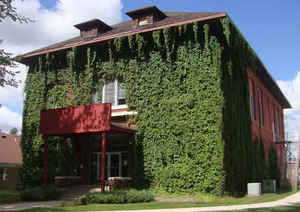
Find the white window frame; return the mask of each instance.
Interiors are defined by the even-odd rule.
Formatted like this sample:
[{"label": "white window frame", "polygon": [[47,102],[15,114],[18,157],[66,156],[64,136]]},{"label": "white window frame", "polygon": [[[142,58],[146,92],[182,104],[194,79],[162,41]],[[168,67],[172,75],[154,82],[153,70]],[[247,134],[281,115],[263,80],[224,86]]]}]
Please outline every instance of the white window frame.
[{"label": "white window frame", "polygon": [[[115,79],[113,82],[114,84],[114,91],[115,89],[114,96],[114,100],[115,104],[113,105],[112,103],[112,109],[124,109],[128,108],[128,104],[118,105],[118,90],[119,84],[118,80]],[[102,103],[105,103],[105,87],[107,86],[107,82],[106,85],[105,83],[102,89]]]}]

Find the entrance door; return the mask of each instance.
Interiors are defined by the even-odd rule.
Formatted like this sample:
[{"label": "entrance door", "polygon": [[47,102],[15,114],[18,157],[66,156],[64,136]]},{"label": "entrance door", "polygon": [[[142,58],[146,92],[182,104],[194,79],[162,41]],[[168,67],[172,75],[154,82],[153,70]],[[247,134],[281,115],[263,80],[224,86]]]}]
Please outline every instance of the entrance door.
[{"label": "entrance door", "polygon": [[[105,177],[106,181],[109,177],[113,177],[122,176],[122,161],[121,152],[110,152],[106,153],[106,158],[105,162],[106,170]],[[92,181],[94,182],[100,183],[101,171],[101,153],[99,152],[95,152],[93,153],[92,154],[92,174],[93,178],[96,177],[96,179]]]}]

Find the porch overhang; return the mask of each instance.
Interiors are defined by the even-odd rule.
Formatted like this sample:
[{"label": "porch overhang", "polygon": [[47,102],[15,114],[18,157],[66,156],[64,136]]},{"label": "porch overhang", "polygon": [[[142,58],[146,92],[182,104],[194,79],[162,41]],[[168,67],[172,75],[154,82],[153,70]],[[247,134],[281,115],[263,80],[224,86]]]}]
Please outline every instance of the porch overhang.
[{"label": "porch overhang", "polygon": [[110,132],[117,132],[122,133],[131,134],[135,133],[135,129],[128,128],[120,125],[111,121],[111,104],[94,104],[90,105],[80,106],[74,107],[70,107],[59,109],[42,110],[40,116],[40,133],[47,136],[52,135],[67,135],[85,133]]},{"label": "porch overhang", "polygon": [[40,116],[40,130],[41,134],[46,135],[58,135],[75,134],[82,133],[97,132],[110,131],[111,109],[111,104],[92,104],[94,105],[89,105],[73,107],[70,107],[59,109],[42,110]]},{"label": "porch overhang", "polygon": [[127,128],[111,121],[111,104],[93,104],[89,105],[74,107],[70,107],[59,109],[42,110],[40,113],[40,132],[44,137],[44,144],[43,167],[43,187],[45,190],[47,185],[48,159],[48,136],[59,135],[57,136],[66,135],[70,135],[86,133],[101,133],[102,138],[101,151],[102,151],[101,158],[101,190],[104,191],[105,179],[105,163],[106,141],[107,133],[111,132],[114,133],[119,133],[134,134],[136,129]]}]

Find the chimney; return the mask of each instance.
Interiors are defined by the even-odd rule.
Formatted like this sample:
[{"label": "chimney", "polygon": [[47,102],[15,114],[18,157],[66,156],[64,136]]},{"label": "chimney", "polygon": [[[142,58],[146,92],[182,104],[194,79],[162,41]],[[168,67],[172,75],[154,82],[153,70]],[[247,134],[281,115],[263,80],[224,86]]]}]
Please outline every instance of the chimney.
[{"label": "chimney", "polygon": [[80,31],[80,36],[81,38],[85,38],[97,36],[106,32],[112,29],[111,27],[100,20],[98,19],[92,19],[92,20],[74,25],[74,27],[78,28]]},{"label": "chimney", "polygon": [[142,8],[136,10],[130,11],[126,13],[129,16],[134,20],[136,21],[136,25],[137,27],[140,26],[149,25],[159,21],[167,17],[166,15],[155,6],[150,6]]}]

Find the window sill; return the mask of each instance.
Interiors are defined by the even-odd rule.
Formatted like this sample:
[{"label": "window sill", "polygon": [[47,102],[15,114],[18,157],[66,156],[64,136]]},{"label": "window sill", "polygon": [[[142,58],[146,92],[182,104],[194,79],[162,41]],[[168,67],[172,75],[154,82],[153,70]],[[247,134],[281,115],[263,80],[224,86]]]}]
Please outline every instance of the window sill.
[{"label": "window sill", "polygon": [[138,113],[135,111],[122,111],[120,112],[113,112],[111,113],[111,117],[128,116],[131,115],[135,115]]},{"label": "window sill", "polygon": [[116,105],[111,107],[112,110],[119,109],[128,109],[128,105],[124,104],[126,105]]}]

